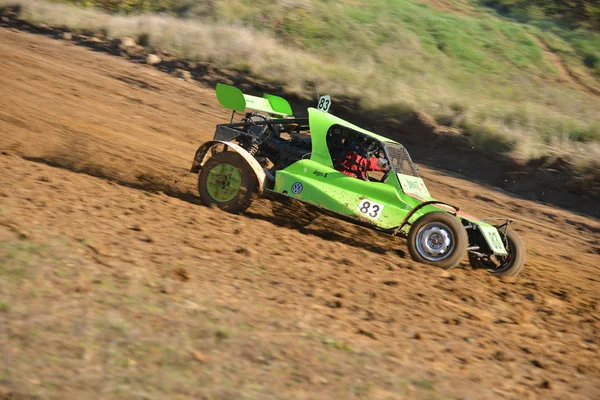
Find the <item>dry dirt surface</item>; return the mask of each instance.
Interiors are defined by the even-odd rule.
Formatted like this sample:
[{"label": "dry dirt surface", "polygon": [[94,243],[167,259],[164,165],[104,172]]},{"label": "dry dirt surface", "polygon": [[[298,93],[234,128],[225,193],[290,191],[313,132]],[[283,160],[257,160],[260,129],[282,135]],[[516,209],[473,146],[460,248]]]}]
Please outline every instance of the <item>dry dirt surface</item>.
[{"label": "dry dirt surface", "polygon": [[450,200],[476,216],[506,215],[518,221],[515,227],[528,246],[526,270],[516,279],[502,280],[469,268],[466,259],[459,268],[446,272],[410,261],[403,241],[324,217],[300,230],[289,229],[271,215],[269,202],[260,199],[243,215],[231,215],[199,205],[195,187],[196,177],[188,172],[195,148],[211,137],[216,123],[227,121],[228,113],[217,105],[213,90],[164,74],[152,68],[59,41],[14,30],[0,30],[0,399],[286,399],[521,398],[594,399],[600,394],[600,276],[600,225],[597,220],[529,201],[514,199],[506,193],[420,166],[431,192],[442,200]]}]

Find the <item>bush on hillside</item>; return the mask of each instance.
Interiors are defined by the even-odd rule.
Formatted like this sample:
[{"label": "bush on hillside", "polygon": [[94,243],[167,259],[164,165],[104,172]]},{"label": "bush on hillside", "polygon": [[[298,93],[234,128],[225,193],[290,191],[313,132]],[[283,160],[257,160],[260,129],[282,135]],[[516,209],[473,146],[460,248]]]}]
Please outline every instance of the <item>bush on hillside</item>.
[{"label": "bush on hillside", "polygon": [[163,12],[172,10],[177,3],[182,3],[178,0],[67,0],[67,2],[86,7],[97,7],[112,13],[121,13],[142,12],[146,11],[151,12]]},{"label": "bush on hillside", "polygon": [[537,20],[545,18],[549,18],[566,24],[572,27],[588,29],[597,31],[600,30],[600,3],[596,0],[483,0],[482,3],[495,8],[502,12],[520,20]]}]

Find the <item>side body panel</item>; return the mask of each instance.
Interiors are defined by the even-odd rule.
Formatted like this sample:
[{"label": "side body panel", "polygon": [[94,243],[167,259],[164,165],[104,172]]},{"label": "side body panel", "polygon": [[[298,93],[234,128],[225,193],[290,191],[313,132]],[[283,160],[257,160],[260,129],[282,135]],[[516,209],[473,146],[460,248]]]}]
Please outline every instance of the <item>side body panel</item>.
[{"label": "side body panel", "polygon": [[[412,187],[421,194],[429,196],[420,178],[402,176],[390,175],[386,183],[374,182],[369,182],[347,176],[330,167],[325,166],[312,160],[302,160],[293,164],[284,170],[277,171],[274,191],[285,194],[298,200],[369,223],[383,229],[392,229],[398,227],[409,212],[423,201],[419,196],[411,196],[402,191],[401,181],[416,183]],[[459,213],[458,218],[470,222],[479,231],[494,254],[501,256],[506,255],[506,251],[496,228],[485,222]],[[429,205],[416,212],[410,219],[411,223],[427,213],[437,211],[450,211],[443,205]],[[403,234],[408,234],[411,225],[407,225],[403,230]]]},{"label": "side body panel", "polygon": [[385,183],[364,181],[343,174],[330,167],[323,165],[312,160],[300,160],[284,170],[277,171],[274,190],[300,200],[326,209],[371,223],[383,229],[390,229],[398,226],[408,212],[412,208],[412,204],[405,203],[400,196],[392,179]]}]

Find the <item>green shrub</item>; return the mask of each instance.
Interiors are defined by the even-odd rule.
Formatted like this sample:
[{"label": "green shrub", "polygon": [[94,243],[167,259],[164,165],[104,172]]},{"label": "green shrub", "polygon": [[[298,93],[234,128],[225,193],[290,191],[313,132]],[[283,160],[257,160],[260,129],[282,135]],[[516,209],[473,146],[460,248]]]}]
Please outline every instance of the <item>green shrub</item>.
[{"label": "green shrub", "polygon": [[569,132],[569,139],[573,141],[581,142],[585,143],[595,141],[600,141],[600,123],[596,123],[585,126],[580,126],[573,129]]},{"label": "green shrub", "polygon": [[517,144],[517,140],[509,134],[507,134],[506,129],[501,125],[488,121],[484,121],[472,122],[466,121],[461,124],[461,127],[468,133],[468,137],[471,143],[477,147],[486,149],[492,152],[503,153],[508,153],[514,150]]},{"label": "green shrub", "polygon": [[[68,2],[79,6],[88,7],[97,7],[109,12],[118,13],[149,12],[160,12],[171,11],[179,5],[182,1],[172,0],[65,0]],[[188,1],[188,3],[192,3],[192,1]]]},{"label": "green shrub", "polygon": [[596,30],[600,30],[600,4],[595,0],[481,0],[482,4],[498,9],[500,12],[516,18],[520,20],[534,20],[546,18],[551,18],[574,27]]}]

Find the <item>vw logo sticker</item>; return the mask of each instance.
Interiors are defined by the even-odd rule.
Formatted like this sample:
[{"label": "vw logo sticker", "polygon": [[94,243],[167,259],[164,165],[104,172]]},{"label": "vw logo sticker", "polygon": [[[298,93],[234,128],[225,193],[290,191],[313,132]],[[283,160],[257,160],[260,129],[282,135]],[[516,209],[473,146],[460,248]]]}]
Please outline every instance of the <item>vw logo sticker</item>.
[{"label": "vw logo sticker", "polygon": [[293,184],[291,188],[292,193],[297,194],[301,193],[303,189],[303,185],[299,182],[297,182]]}]

